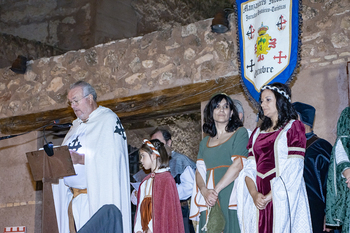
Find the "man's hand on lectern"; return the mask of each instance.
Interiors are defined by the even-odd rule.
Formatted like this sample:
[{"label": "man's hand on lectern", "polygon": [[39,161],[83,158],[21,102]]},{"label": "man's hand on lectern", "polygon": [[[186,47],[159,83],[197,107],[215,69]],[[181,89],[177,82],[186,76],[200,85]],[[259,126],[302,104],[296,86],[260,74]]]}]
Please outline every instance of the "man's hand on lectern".
[{"label": "man's hand on lectern", "polygon": [[72,150],[68,150],[70,151],[70,153],[72,160],[73,164],[80,164],[84,165],[85,163],[85,154],[81,154],[76,152],[77,151]]}]

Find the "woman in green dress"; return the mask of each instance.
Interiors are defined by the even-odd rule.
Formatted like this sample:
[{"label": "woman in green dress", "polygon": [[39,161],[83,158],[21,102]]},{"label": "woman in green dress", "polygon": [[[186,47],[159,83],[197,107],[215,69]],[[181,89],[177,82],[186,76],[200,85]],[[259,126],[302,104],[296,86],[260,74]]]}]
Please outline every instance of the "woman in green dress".
[{"label": "woman in green dress", "polygon": [[228,233],[236,233],[240,231],[236,210],[237,206],[234,182],[243,166],[242,159],[248,156],[247,146],[248,140],[248,134],[241,121],[231,98],[225,94],[218,94],[211,98],[204,111],[204,122],[203,129],[204,133],[209,134],[201,141],[197,159],[196,186],[192,196],[191,217],[194,221],[199,219],[199,232],[206,232],[203,228],[207,221],[208,207],[212,207],[217,203],[220,207],[223,213],[225,220],[225,227],[223,232]]},{"label": "woman in green dress", "polygon": [[333,148],[329,167],[327,183],[326,212],[326,225],[329,226],[338,228],[342,227],[341,233],[350,233],[350,107],[346,107],[342,112],[338,120],[337,127],[337,139]]}]

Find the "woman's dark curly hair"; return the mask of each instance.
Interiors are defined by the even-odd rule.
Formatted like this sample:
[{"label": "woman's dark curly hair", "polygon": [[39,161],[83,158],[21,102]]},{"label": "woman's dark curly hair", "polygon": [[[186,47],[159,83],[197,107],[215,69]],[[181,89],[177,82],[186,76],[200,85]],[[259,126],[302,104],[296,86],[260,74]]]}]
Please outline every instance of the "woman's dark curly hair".
[{"label": "woman's dark curly hair", "polygon": [[[158,168],[159,169],[169,167],[169,162],[170,158],[167,152],[163,143],[157,139],[152,139],[154,140],[150,140],[150,141],[159,153],[161,155],[156,157],[156,164]],[[143,144],[139,150],[139,156],[142,150],[149,154],[150,156],[153,152],[152,150],[147,144]]]},{"label": "woman's dark curly hair", "polygon": [[213,117],[213,114],[214,110],[219,104],[223,99],[225,99],[233,113],[229,120],[228,124],[226,126],[226,132],[232,132],[243,125],[242,121],[239,118],[237,110],[231,98],[225,94],[217,94],[210,99],[204,110],[204,118],[203,131],[208,134],[212,137],[216,136],[217,132],[217,131]]},{"label": "woman's dark curly hair", "polygon": [[[291,120],[292,119],[298,119],[298,116],[296,111],[292,105],[292,104],[286,97],[275,90],[271,89],[268,89],[273,92],[276,99],[276,106],[278,113],[278,117],[277,124],[272,128],[275,130],[281,127]],[[259,100],[260,104],[259,109],[259,116],[262,121],[262,123],[260,127],[261,130],[266,130],[272,127],[273,125],[272,120],[269,118],[264,116],[264,114],[261,105],[261,94],[264,92],[262,91],[260,95],[260,99]],[[268,84],[268,86],[273,87],[275,87],[282,91],[284,91],[289,97],[291,100],[291,92],[290,88],[286,85],[281,83],[275,82],[276,83]]]}]

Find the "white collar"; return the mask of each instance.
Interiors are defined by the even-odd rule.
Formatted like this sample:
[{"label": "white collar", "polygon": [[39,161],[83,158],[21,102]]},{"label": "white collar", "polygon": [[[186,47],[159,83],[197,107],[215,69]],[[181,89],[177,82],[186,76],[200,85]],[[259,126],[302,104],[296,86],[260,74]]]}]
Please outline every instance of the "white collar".
[{"label": "white collar", "polygon": [[162,173],[170,170],[170,167],[166,167],[166,168],[159,169],[156,171],[154,172],[157,173]]}]

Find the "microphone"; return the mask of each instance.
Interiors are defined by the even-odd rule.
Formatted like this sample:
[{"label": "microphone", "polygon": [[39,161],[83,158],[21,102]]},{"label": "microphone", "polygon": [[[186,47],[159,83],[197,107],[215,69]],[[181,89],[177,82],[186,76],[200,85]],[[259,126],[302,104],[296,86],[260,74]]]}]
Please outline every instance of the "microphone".
[{"label": "microphone", "polygon": [[0,136],[0,140],[6,139],[18,136],[20,135],[10,135],[1,137]]},{"label": "microphone", "polygon": [[19,134],[13,135],[11,135],[0,137],[0,140],[2,140],[15,137],[23,135],[29,133],[33,131],[39,130],[39,129],[48,127],[49,126],[58,124],[61,121],[58,119],[53,120],[51,123],[50,123],[46,125],[40,127],[34,130],[33,130]]},{"label": "microphone", "polygon": [[57,124],[52,127],[53,130],[58,128],[61,129],[66,129],[71,127],[72,125],[72,123],[67,123],[63,124]]},{"label": "microphone", "polygon": [[47,143],[43,146],[45,153],[46,151],[46,154],[50,157],[54,155],[53,146],[54,146],[52,142],[47,142],[46,136],[45,133],[45,128],[48,126],[54,125],[58,124],[60,120],[58,119],[54,120],[53,121],[53,122],[43,127],[43,131],[44,141]]}]

